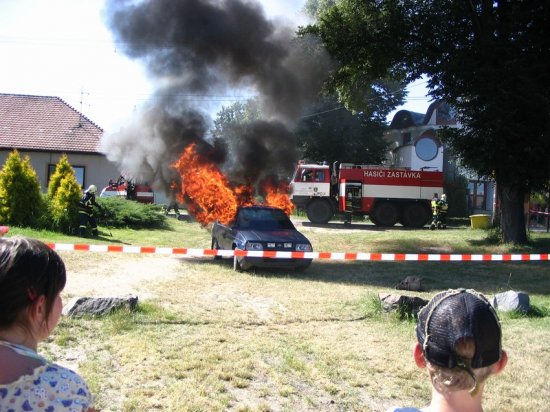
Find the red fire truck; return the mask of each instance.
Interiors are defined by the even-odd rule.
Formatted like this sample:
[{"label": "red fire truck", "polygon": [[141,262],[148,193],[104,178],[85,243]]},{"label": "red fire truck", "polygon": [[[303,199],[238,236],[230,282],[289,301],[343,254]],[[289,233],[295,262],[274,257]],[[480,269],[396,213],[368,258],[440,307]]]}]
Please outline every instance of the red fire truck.
[{"label": "red fire truck", "polygon": [[100,193],[100,197],[109,197],[116,196],[125,198],[129,200],[133,200],[142,203],[154,203],[155,199],[155,194],[151,187],[146,184],[140,183],[136,183],[131,179],[127,179],[121,176],[115,181],[110,180],[108,186],[104,187]]},{"label": "red fire truck", "polygon": [[325,164],[298,164],[291,182],[291,199],[296,206],[306,211],[308,219],[313,223],[326,223],[336,214],[341,213],[362,216],[367,215],[374,224],[381,226],[393,226],[398,222],[407,227],[423,227],[431,218],[430,202],[435,193],[443,194],[443,173],[438,171],[412,170],[405,168],[390,168],[381,166],[355,165],[335,162],[332,167]]}]

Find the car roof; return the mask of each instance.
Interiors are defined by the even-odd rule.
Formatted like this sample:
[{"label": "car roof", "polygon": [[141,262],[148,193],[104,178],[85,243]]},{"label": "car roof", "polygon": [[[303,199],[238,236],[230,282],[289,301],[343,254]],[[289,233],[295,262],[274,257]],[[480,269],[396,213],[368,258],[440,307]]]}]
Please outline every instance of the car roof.
[{"label": "car roof", "polygon": [[283,209],[267,205],[253,205],[249,206],[243,206],[239,207],[240,210],[245,209],[257,209],[276,210],[283,211],[283,213],[284,213]]}]

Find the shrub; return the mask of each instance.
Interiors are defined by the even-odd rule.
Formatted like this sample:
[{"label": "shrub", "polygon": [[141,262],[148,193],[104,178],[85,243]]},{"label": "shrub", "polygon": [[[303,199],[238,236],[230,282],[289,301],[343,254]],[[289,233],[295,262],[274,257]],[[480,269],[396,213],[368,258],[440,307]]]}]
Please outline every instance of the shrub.
[{"label": "shrub", "polygon": [[76,179],[73,168],[70,164],[66,155],[63,155],[56,166],[55,173],[51,176],[48,187],[48,196],[53,229],[67,233],[70,233],[78,227],[78,203],[82,195],[81,189]]},{"label": "shrub", "polygon": [[0,222],[16,226],[37,227],[47,213],[47,209],[42,197],[40,184],[36,173],[31,164],[28,155],[22,160],[18,151],[14,150],[8,157],[0,173]]},{"label": "shrub", "polygon": [[162,211],[162,207],[155,204],[145,204],[119,197],[110,197],[108,198],[98,198],[97,201],[101,206],[104,212],[97,217],[100,225],[115,227],[129,227],[134,229],[149,228],[167,228],[166,218]]}]

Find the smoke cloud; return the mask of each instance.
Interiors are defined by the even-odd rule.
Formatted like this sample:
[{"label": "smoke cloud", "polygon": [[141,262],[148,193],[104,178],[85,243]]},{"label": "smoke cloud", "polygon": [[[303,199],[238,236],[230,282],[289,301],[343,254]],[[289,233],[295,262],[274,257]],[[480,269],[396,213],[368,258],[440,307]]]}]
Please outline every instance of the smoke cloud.
[{"label": "smoke cloud", "polygon": [[[168,191],[169,185],[179,178],[170,166],[190,143],[196,143],[199,151],[223,167],[231,179],[253,183],[265,175],[290,171],[297,158],[296,146],[293,134],[288,130],[296,121],[304,105],[316,96],[329,69],[328,59],[313,61],[304,54],[304,50],[294,38],[294,29],[287,25],[269,20],[258,3],[244,0],[107,0],[105,18],[119,47],[130,57],[141,61],[157,88],[147,108],[135,116],[135,120],[121,131],[104,138],[103,147],[108,157],[130,176],[151,182],[156,189]],[[207,104],[196,99],[190,101],[190,96],[227,95],[236,89],[253,90],[258,94],[266,119],[247,125],[239,147],[232,159],[228,159],[225,147],[210,140],[208,132],[212,124]]]}]

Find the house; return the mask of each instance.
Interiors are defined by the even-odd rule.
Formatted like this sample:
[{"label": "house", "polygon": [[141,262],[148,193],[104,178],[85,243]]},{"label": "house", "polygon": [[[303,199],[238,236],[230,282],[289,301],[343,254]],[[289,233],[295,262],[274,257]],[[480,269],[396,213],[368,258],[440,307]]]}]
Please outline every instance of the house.
[{"label": "house", "polygon": [[103,132],[101,128],[58,97],[9,94],[0,93],[0,165],[4,164],[7,157],[16,148],[22,157],[29,155],[32,166],[36,172],[43,191],[47,190],[50,175],[55,171],[55,167],[63,153],[66,154],[74,170],[78,182],[84,188],[94,183],[100,190],[109,180],[119,176],[120,172],[114,164],[110,162],[100,150],[100,143]]},{"label": "house", "polygon": [[390,144],[392,148],[391,155],[387,162],[397,167],[408,167],[412,169],[426,169],[444,171],[447,191],[455,180],[460,176],[464,176],[468,181],[468,192],[466,202],[467,212],[471,214],[483,213],[488,214],[493,211],[494,184],[490,181],[472,174],[460,167],[456,160],[445,152],[444,146],[437,135],[437,130],[445,126],[450,127],[461,127],[454,117],[453,109],[444,101],[440,100],[432,103],[425,114],[404,110],[398,111],[392,119],[389,130],[384,137]]}]

